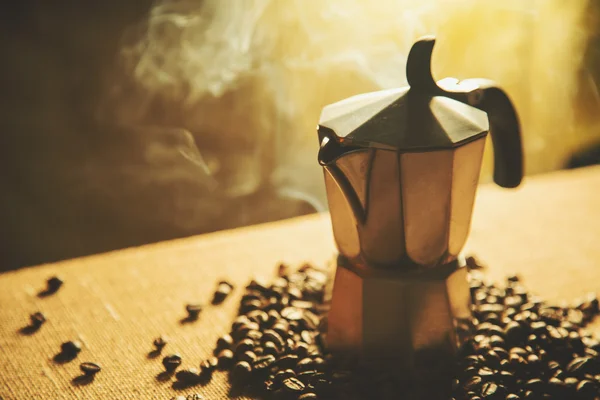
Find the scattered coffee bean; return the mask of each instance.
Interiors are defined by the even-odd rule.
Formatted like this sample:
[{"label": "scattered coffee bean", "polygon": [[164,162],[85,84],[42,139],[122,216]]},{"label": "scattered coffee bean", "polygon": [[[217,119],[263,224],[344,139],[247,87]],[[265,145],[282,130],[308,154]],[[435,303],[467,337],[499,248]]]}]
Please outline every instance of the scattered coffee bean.
[{"label": "scattered coffee bean", "polygon": [[199,304],[190,304],[186,305],[186,310],[188,314],[188,319],[190,320],[194,320],[198,319],[198,317],[203,308],[203,306]]},{"label": "scattered coffee bean", "polygon": [[290,267],[287,265],[283,263],[279,264],[279,265],[277,269],[277,273],[279,277],[287,278],[290,273]]},{"label": "scattered coffee bean", "polygon": [[230,283],[226,281],[222,281],[218,283],[217,288],[214,293],[212,303],[215,305],[221,304],[227,297],[232,291],[235,287]]},{"label": "scattered coffee bean", "polygon": [[52,294],[57,292],[63,284],[63,280],[56,276],[53,276],[47,280],[47,286],[46,291],[48,294]]},{"label": "scattered coffee bean", "polygon": [[89,375],[94,375],[100,371],[101,367],[98,365],[94,363],[89,362],[85,362],[80,364],[80,370],[86,375],[91,376]]},{"label": "scattered coffee bean", "polygon": [[483,266],[479,264],[475,257],[471,256],[470,256],[466,258],[466,265],[469,270],[476,270],[481,269],[484,267]]},{"label": "scattered coffee bean", "polygon": [[30,315],[30,322],[32,327],[39,328],[42,324],[46,322],[46,318],[44,314],[40,312],[36,312]]},{"label": "scattered coffee bean", "polygon": [[189,369],[178,370],[175,376],[176,380],[185,384],[194,384],[200,381],[200,373],[197,369],[193,368],[189,368]]},{"label": "scattered coffee bean", "polygon": [[82,346],[80,342],[78,341],[69,341],[62,344],[61,345],[61,353],[65,355],[74,357],[75,356],[82,350]]},{"label": "scattered coffee bean", "polygon": [[174,372],[181,364],[182,363],[182,359],[180,355],[176,354],[172,354],[164,357],[162,361],[164,367],[167,372]]},{"label": "scattered coffee bean", "polygon": [[161,351],[166,345],[168,343],[167,339],[163,336],[160,336],[153,341],[153,345],[157,351]]}]

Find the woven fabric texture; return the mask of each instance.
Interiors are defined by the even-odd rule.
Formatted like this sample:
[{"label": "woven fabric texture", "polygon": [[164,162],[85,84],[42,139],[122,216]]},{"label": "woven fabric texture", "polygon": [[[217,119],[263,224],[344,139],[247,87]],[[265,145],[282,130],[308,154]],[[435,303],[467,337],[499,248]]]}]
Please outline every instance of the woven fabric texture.
[{"label": "woven fabric texture", "polygon": [[[254,276],[272,276],[281,260],[293,266],[308,261],[324,266],[334,258],[335,248],[327,215],[315,215],[285,221],[211,234],[29,268],[0,275],[0,397],[5,400],[22,399],[169,399],[177,395],[200,394],[206,399],[227,399],[229,388],[225,373],[216,373],[210,384],[178,391],[172,388],[173,379],[163,380],[158,376],[163,370],[160,357],[149,357],[154,338],[162,334],[171,339],[161,354],[180,353],[184,367],[198,367],[200,361],[208,357],[217,338],[229,329],[245,284]],[[491,279],[502,279],[506,274],[519,273],[532,291],[551,301],[572,301],[590,291],[600,292],[600,166],[530,178],[518,190],[505,190],[492,186],[481,187],[477,198],[467,253],[476,255],[487,267]],[[80,340],[84,348],[74,361],[62,364],[53,361],[63,341]],[[221,306],[211,306],[210,300],[217,283],[222,278],[235,284],[235,291]],[[103,369],[90,384],[78,384],[79,364],[85,361],[97,362]],[[30,336],[20,331],[29,321],[29,313],[42,311],[49,321]],[[36,294],[45,287],[45,279],[57,274],[66,282],[56,294],[41,298]],[[207,303],[197,322],[181,324],[187,302]]]}]

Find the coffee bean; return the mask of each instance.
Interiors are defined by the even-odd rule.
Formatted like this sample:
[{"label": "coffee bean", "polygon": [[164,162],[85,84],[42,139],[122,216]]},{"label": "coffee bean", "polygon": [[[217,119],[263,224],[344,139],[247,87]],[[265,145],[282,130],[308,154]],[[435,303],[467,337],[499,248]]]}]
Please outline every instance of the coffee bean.
[{"label": "coffee bean", "polygon": [[304,313],[301,309],[294,307],[287,307],[281,310],[281,316],[286,319],[290,321],[297,321],[302,319],[304,314]]},{"label": "coffee bean", "polygon": [[507,341],[513,344],[521,342],[526,338],[527,332],[524,328],[519,322],[515,321],[511,321],[505,326],[504,331],[504,335]]},{"label": "coffee bean", "polygon": [[279,277],[286,277],[290,274],[290,270],[289,266],[283,263],[282,263],[278,265],[277,269],[277,273]]},{"label": "coffee bean", "polygon": [[203,306],[199,304],[187,304],[186,306],[186,310],[188,314],[188,319],[192,320],[196,320],[198,317],[203,308]]},{"label": "coffee bean", "polygon": [[252,351],[259,357],[263,355],[265,355],[264,350],[261,346],[256,346]]},{"label": "coffee bean", "polygon": [[232,330],[235,331],[239,329],[239,328],[248,324],[252,322],[246,315],[241,315],[236,318],[232,324]]},{"label": "coffee bean", "polygon": [[47,280],[47,287],[46,291],[48,294],[52,294],[58,291],[63,284],[64,283],[62,279],[56,276],[53,276]]},{"label": "coffee bean", "polygon": [[296,373],[293,370],[289,369],[283,369],[285,370],[281,370],[276,373],[273,380],[274,380],[275,384],[280,385],[284,382],[283,381],[287,379],[292,377],[296,377]]},{"label": "coffee bean", "polygon": [[245,361],[237,362],[233,368],[231,377],[234,384],[241,384],[246,382],[250,377],[252,370],[251,364]]},{"label": "coffee bean", "polygon": [[233,331],[232,337],[235,339],[239,337],[239,338],[244,337],[251,331],[256,331],[260,330],[260,325],[259,325],[255,322],[248,320],[248,322],[242,324],[237,326]]},{"label": "coffee bean", "polygon": [[481,392],[483,398],[491,398],[495,396],[497,391],[498,391],[498,385],[492,382],[487,382],[482,385]]},{"label": "coffee bean", "polygon": [[255,310],[261,310],[263,307],[263,301],[261,300],[256,299],[254,300],[247,300],[242,302],[240,306],[240,312],[244,313]]},{"label": "coffee bean", "polygon": [[248,351],[250,351],[254,348],[255,344],[253,340],[248,338],[245,338],[240,341],[237,344],[235,348],[235,353],[238,357],[239,356]]},{"label": "coffee bean", "polygon": [[75,356],[82,350],[82,346],[80,342],[78,341],[67,341],[69,342],[62,343],[61,346],[61,353],[66,355],[69,356]]},{"label": "coffee bean", "polygon": [[236,340],[240,340],[245,337],[248,333],[248,332],[256,330],[256,331],[260,330],[260,326],[256,323],[251,321],[248,322],[238,326],[231,334],[235,341]]},{"label": "coffee bean", "polygon": [[588,398],[592,399],[596,396],[600,395],[600,389],[595,383],[590,380],[583,379],[579,382],[576,387],[576,391],[579,396],[584,396],[584,398]]},{"label": "coffee bean", "polygon": [[469,270],[474,270],[481,269],[483,268],[473,256],[468,256],[470,257],[466,257],[465,262],[466,260],[466,265]]},{"label": "coffee bean", "polygon": [[294,354],[287,354],[278,359],[276,363],[279,368],[284,368],[282,369],[291,368],[298,364],[299,359],[298,355]]},{"label": "coffee bean", "polygon": [[298,397],[298,400],[318,400],[318,396],[314,393],[310,392],[306,392]]},{"label": "coffee bean", "polygon": [[218,360],[216,357],[212,357],[208,359],[203,361],[200,365],[201,372],[210,374],[211,373],[217,368],[218,364]]},{"label": "coffee bean", "polygon": [[255,342],[259,342],[263,335],[263,334],[261,331],[257,330],[251,330],[247,332],[246,333],[244,337],[245,338],[253,340]]},{"label": "coffee bean", "polygon": [[155,339],[154,338],[153,345],[156,350],[160,351],[161,350],[165,347],[168,342],[166,338],[163,336],[161,336]]},{"label": "coffee bean", "polygon": [[265,312],[261,310],[253,310],[246,314],[249,319],[254,322],[260,325],[261,327],[266,324],[269,318],[268,314]]},{"label": "coffee bean", "polygon": [[85,362],[80,364],[80,370],[86,375],[94,375],[100,371],[101,367],[97,364],[89,362]]},{"label": "coffee bean", "polygon": [[482,314],[491,313],[500,313],[504,310],[504,306],[500,304],[485,304],[476,308],[476,313]]},{"label": "coffee bean", "polygon": [[163,358],[162,363],[164,367],[167,372],[172,372],[176,370],[181,364],[182,363],[182,359],[180,355],[176,354],[170,354],[172,355],[168,355]]},{"label": "coffee bean", "polygon": [[232,284],[226,281],[221,281],[220,283],[219,281],[217,288],[214,293],[212,303],[215,305],[221,304],[228,296],[232,291],[234,287],[233,286]]},{"label": "coffee bean", "polygon": [[516,295],[510,295],[512,296],[507,296],[504,300],[504,304],[506,307],[513,308],[517,308],[524,304],[524,300],[522,296]]},{"label": "coffee bean", "polygon": [[257,359],[257,355],[252,351],[246,351],[238,357],[238,361],[245,361],[251,364]]},{"label": "coffee bean", "polygon": [[300,380],[295,377],[292,377],[285,379],[282,384],[283,388],[288,392],[293,393],[298,393],[302,392],[305,388],[305,386]]},{"label": "coffee bean", "polygon": [[577,357],[572,360],[566,367],[567,372],[572,374],[581,376],[589,371],[592,363],[592,359],[588,357]]},{"label": "coffee bean", "polygon": [[[291,287],[288,289],[288,293],[287,293],[291,300],[290,304],[295,307],[298,307],[297,302],[303,300],[299,300],[303,297],[302,289],[295,287]],[[308,303],[312,306],[313,306],[313,302],[306,302]]]},{"label": "coffee bean", "polygon": [[234,357],[234,353],[230,350],[228,349],[224,349],[219,352],[217,356],[218,362],[218,367],[221,369],[226,369],[233,364]]},{"label": "coffee bean", "polygon": [[295,345],[294,352],[300,359],[305,358],[308,354],[309,346],[307,343],[301,342],[296,342]]},{"label": "coffee bean", "polygon": [[505,346],[506,346],[505,340],[500,336],[496,335],[492,335],[490,338],[489,343],[490,346],[496,348],[501,348]]},{"label": "coffee bean", "polygon": [[279,346],[272,342],[265,342],[262,347],[263,349],[263,353],[269,355],[277,356],[282,350]]},{"label": "coffee bean", "polygon": [[257,371],[265,371],[267,370],[275,363],[276,359],[274,355],[268,354],[267,355],[261,356],[256,359],[252,365],[253,369]]},{"label": "coffee bean", "polygon": [[264,348],[267,342],[273,342],[277,347],[280,350],[284,349],[284,348],[286,344],[282,337],[279,333],[274,330],[270,329],[264,331],[261,339],[261,343],[262,343]]},{"label": "coffee bean", "polygon": [[30,320],[31,326],[38,328],[44,323],[46,322],[46,318],[44,314],[40,312],[36,312],[30,315]]},{"label": "coffee bean", "polygon": [[303,316],[302,320],[306,329],[315,330],[318,328],[320,322],[319,317],[312,312],[308,310],[307,310],[303,312]]},{"label": "coffee bean", "polygon": [[280,320],[280,318],[282,318],[279,312],[275,310],[270,310],[267,312],[268,318],[266,323],[266,327],[273,327],[278,320]]},{"label": "coffee bean", "polygon": [[186,369],[178,371],[175,376],[176,380],[185,384],[193,384],[199,382],[200,378],[200,373],[197,369],[193,368],[189,368],[191,369]]},{"label": "coffee bean", "polygon": [[230,334],[225,334],[218,339],[216,343],[216,349],[219,351],[226,349],[232,349],[234,342],[234,341]]},{"label": "coffee bean", "polygon": [[494,375],[494,371],[487,367],[483,367],[478,370],[478,375],[483,378],[486,377],[492,376]]},{"label": "coffee bean", "polygon": [[530,329],[535,333],[533,334],[539,335],[543,334],[547,332],[547,326],[545,322],[541,321],[535,321],[530,324]]},{"label": "coffee bean", "polygon": [[583,313],[579,310],[575,309],[571,309],[567,311],[566,321],[561,321],[561,325],[565,327],[569,327],[569,330],[573,330],[574,327],[575,329],[575,325],[581,325],[585,322],[583,322],[584,317]]},{"label": "coffee bean", "polygon": [[528,380],[525,384],[526,389],[536,393],[539,393],[543,391],[545,387],[545,383],[540,379],[538,378]]},{"label": "coffee bean", "polygon": [[286,337],[288,334],[290,324],[284,319],[280,319],[273,325],[272,330],[278,333],[281,337]]},{"label": "coffee bean", "polygon": [[315,369],[315,363],[312,358],[307,357],[299,361],[296,365],[296,370],[299,371],[304,371],[308,370]]}]

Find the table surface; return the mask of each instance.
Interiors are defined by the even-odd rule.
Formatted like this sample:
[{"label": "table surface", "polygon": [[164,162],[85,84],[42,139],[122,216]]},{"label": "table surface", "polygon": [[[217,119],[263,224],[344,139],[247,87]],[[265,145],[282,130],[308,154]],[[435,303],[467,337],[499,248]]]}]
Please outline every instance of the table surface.
[{"label": "table surface", "polygon": [[[252,276],[271,276],[280,260],[295,266],[307,261],[323,266],[332,260],[335,253],[328,214],[312,216],[166,242],[0,274],[0,398],[5,399],[168,399],[177,394],[201,393],[206,399],[227,399],[228,388],[224,374],[218,373],[210,384],[177,392],[171,387],[172,381],[161,381],[155,378],[162,371],[161,358],[148,357],[154,338],[161,334],[171,338],[164,353],[178,352],[183,356],[183,366],[197,367],[200,361],[208,357],[218,336],[228,331],[244,286]],[[528,178],[520,189],[506,190],[490,185],[480,187],[476,201],[471,233],[466,252],[475,256],[488,266],[487,273],[492,279],[501,279],[508,274],[519,273],[529,288],[544,298],[554,301],[572,301],[590,291],[600,292],[600,166]],[[180,324],[186,302],[208,302],[217,282],[224,278],[236,283],[236,291],[221,306],[208,306],[196,323]],[[77,339],[83,343],[83,350],[75,361],[63,364],[52,362],[62,342]],[[104,368],[90,385],[79,385],[73,379],[79,375],[79,362],[94,361]],[[49,320],[39,331],[31,335],[24,335],[18,331],[28,323],[29,313],[42,310]],[[66,284],[55,295],[42,298],[37,297],[47,278],[59,274]]]}]

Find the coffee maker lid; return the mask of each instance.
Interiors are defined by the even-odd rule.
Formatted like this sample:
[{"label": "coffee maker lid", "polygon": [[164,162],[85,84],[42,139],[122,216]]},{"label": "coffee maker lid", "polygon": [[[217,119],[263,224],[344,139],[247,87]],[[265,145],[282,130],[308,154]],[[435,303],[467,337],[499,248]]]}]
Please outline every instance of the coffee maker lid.
[{"label": "coffee maker lid", "polygon": [[456,147],[476,139],[488,132],[489,128],[487,114],[483,111],[448,97],[432,95],[413,88],[406,87],[397,89],[385,90],[354,96],[327,106],[322,110],[318,129],[327,128],[334,132],[342,144],[352,146],[377,148],[404,151],[424,151]]}]

